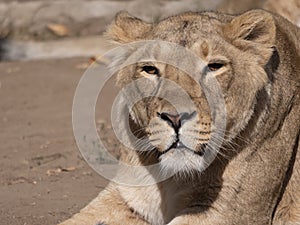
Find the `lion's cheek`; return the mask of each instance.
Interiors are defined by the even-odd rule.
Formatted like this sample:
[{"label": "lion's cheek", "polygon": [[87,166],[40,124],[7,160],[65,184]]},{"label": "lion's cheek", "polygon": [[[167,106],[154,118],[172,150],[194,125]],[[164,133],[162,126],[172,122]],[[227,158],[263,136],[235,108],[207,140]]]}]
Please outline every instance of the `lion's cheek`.
[{"label": "lion's cheek", "polygon": [[238,107],[232,106],[227,106],[226,115],[226,129],[228,132],[228,139],[231,139],[235,137],[246,127],[253,114],[253,106],[250,106],[244,103],[244,105],[241,104],[243,110],[238,109]]}]

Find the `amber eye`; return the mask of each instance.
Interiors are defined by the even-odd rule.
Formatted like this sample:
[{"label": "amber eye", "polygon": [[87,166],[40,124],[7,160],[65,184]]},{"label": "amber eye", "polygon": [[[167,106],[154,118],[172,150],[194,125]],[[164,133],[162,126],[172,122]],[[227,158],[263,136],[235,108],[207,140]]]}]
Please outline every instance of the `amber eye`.
[{"label": "amber eye", "polygon": [[142,69],[142,71],[144,71],[149,74],[154,75],[158,75],[159,73],[159,71],[156,67],[152,66],[143,66]]},{"label": "amber eye", "polygon": [[208,65],[208,69],[211,71],[216,71],[220,69],[225,65],[221,63],[211,63],[209,64]]}]

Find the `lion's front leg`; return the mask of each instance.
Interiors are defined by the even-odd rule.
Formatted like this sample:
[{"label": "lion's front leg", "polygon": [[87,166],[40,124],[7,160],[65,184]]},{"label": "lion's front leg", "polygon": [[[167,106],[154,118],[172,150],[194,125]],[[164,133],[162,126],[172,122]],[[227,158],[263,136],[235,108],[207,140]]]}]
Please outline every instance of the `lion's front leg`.
[{"label": "lion's front leg", "polygon": [[176,217],[170,222],[166,225],[196,225],[194,224],[201,225],[226,225],[226,222],[221,220],[222,219],[218,220],[218,218],[213,216],[208,216],[205,214],[201,213],[188,213],[190,214],[181,215]]},{"label": "lion's front leg", "polygon": [[190,208],[186,209],[178,214],[174,219],[170,221],[167,225],[196,225],[194,224],[201,225],[229,225],[228,220],[227,221],[225,216],[225,218],[220,214],[216,211],[211,208],[207,211],[203,211],[203,208],[195,207]]},{"label": "lion's front leg", "polygon": [[183,215],[185,216],[180,216],[176,217],[170,222],[166,225],[193,225],[191,224],[203,225],[203,224],[200,220],[199,222],[199,218],[198,216],[188,215]]},{"label": "lion's front leg", "polygon": [[134,224],[139,225],[149,225],[148,223],[141,219],[128,207],[119,194],[117,190],[109,188],[104,190],[92,201],[84,208],[80,212],[76,214],[71,218],[58,225],[118,225],[122,224],[123,225],[130,225]]},{"label": "lion's front leg", "polygon": [[300,225],[300,185],[299,187],[300,181],[300,140],[299,142],[295,160],[294,165],[290,165],[290,171],[287,173],[291,173],[290,178],[285,189],[281,200],[280,201],[278,206],[277,206],[273,222],[272,224],[275,225]]}]

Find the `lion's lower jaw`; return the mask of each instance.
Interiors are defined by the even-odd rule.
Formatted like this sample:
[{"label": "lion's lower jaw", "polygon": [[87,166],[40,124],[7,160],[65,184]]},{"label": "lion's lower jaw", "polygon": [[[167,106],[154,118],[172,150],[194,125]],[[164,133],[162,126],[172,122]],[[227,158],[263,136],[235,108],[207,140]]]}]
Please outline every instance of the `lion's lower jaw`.
[{"label": "lion's lower jaw", "polygon": [[191,151],[187,150],[180,150],[176,149],[178,150],[172,150],[164,154],[159,157],[160,162],[159,163],[161,168],[161,172],[164,174],[179,174],[186,175],[195,172],[202,172],[206,167],[205,158],[198,155],[197,155]]}]

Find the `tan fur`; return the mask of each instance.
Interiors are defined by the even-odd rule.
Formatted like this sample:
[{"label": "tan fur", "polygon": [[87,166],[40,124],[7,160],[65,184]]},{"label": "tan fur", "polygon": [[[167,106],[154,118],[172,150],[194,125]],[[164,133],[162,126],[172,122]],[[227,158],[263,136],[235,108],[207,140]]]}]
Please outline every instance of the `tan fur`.
[{"label": "tan fur", "polygon": [[[192,51],[208,64],[215,60],[223,59],[224,67],[214,72],[209,72],[207,76],[215,76],[220,84],[225,98],[227,115],[226,122],[226,134],[220,154],[206,170],[197,172],[194,163],[200,167],[205,159],[194,155],[190,159],[191,151],[181,150],[189,154],[181,155],[173,149],[170,153],[165,153],[163,157],[173,159],[178,163],[183,163],[186,167],[186,171],[158,184],[143,187],[133,187],[112,183],[94,200],[78,214],[66,221],[62,225],[94,224],[98,222],[109,225],[131,225],[135,224],[172,225],[259,225],[272,224],[277,225],[300,224],[300,146],[299,142],[300,124],[300,49],[299,45],[300,33],[298,28],[283,18],[261,10],[253,10],[238,16],[232,16],[210,12],[196,13],[186,13],[168,18],[155,24],[148,24],[131,16],[124,12],[120,13],[108,31],[114,40],[125,43],[137,40],[164,40],[182,45]],[[182,142],[195,152],[210,138],[212,133],[211,116],[207,101],[199,85],[186,74],[171,66],[158,63],[149,64],[158,68],[162,77],[174,81],[184,89],[197,105],[195,116],[182,125],[180,132]],[[153,98],[140,100],[131,110],[132,121],[134,130],[146,126],[142,135],[147,136],[155,147],[155,153],[163,152],[173,142],[174,132],[167,122],[157,117],[158,113],[166,112],[172,114],[177,112],[167,101]],[[124,159],[134,165],[146,165],[150,163],[161,163],[163,169],[169,170],[176,169],[176,164],[163,164],[157,154],[141,154],[130,151]],[[144,66],[138,63],[122,70],[118,76],[118,85],[123,86],[137,78],[150,76],[140,69]],[[160,87],[160,91],[164,91],[164,87]],[[190,110],[187,105],[186,112]]]}]

